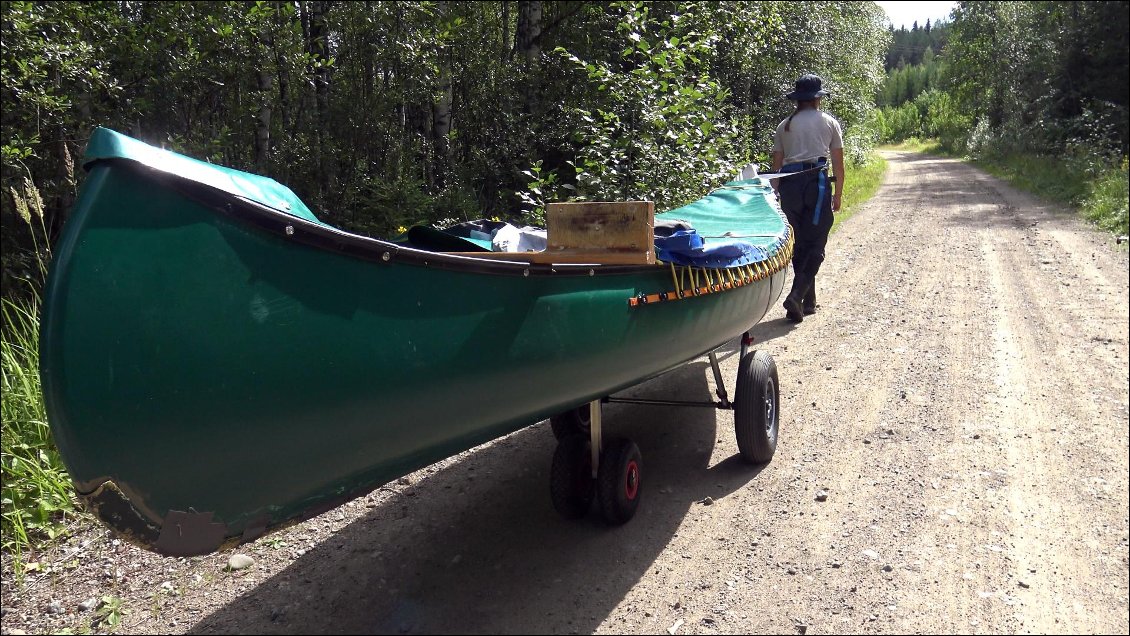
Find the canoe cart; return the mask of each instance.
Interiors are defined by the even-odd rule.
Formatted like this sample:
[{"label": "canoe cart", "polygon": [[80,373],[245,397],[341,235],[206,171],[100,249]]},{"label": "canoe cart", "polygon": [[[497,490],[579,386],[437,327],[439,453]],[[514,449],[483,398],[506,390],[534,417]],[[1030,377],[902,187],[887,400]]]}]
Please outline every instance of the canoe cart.
[{"label": "canoe cart", "polygon": [[602,403],[614,403],[674,407],[702,407],[733,411],[736,437],[741,457],[752,463],[769,462],[775,453],[779,426],[779,397],[778,374],[774,360],[768,352],[751,350],[752,336],[747,332],[742,335],[735,400],[731,402],[725,388],[716,353],[712,350],[708,355],[716,386],[717,401],[687,401],[607,396],[550,418],[551,429],[558,441],[551,470],[551,496],[554,507],[564,518],[579,518],[587,515],[595,500],[603,518],[611,525],[622,525],[634,516],[640,501],[642,478],[642,458],[638,446],[630,439],[616,437],[604,442],[602,430]]},{"label": "canoe cart", "polygon": [[[462,228],[415,227],[386,241],[345,232],[317,218],[294,192],[271,179],[195,160],[99,127],[91,136],[83,163],[88,173],[54,254],[41,319],[41,377],[50,426],[77,493],[101,520],[137,545],[168,555],[206,554],[309,518],[413,471],[548,418],[560,440],[551,472],[554,505],[568,516],[582,515],[594,498],[613,524],[630,520],[641,495],[639,450],[629,441],[602,438],[599,404],[624,390],[709,353],[720,391],[716,408],[734,409],[740,453],[750,461],[767,461],[775,449],[778,421],[777,375],[769,354],[749,351],[749,332],[781,295],[793,237],[764,178],[737,179],[688,205],[657,215],[650,201],[549,204],[544,247],[535,251],[494,251],[492,243]],[[725,395],[713,350],[745,333],[734,401]]]}]

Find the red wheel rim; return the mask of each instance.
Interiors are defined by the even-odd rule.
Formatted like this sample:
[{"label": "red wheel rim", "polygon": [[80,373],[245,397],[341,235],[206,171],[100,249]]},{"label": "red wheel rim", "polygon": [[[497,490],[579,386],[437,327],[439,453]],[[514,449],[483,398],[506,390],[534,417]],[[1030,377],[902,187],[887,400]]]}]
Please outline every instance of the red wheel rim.
[{"label": "red wheel rim", "polygon": [[630,461],[627,466],[625,482],[624,481],[626,500],[634,500],[638,493],[639,489],[639,469],[636,461]]}]

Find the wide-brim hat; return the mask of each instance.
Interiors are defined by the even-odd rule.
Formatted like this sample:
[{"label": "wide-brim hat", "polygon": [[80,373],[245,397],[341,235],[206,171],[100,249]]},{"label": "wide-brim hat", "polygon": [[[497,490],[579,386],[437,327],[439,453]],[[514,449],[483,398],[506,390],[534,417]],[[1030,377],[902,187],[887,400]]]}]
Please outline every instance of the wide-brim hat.
[{"label": "wide-brim hat", "polygon": [[798,79],[795,84],[795,90],[785,96],[787,99],[795,101],[807,101],[830,94],[822,88],[822,79],[818,76],[814,74],[806,74]]}]

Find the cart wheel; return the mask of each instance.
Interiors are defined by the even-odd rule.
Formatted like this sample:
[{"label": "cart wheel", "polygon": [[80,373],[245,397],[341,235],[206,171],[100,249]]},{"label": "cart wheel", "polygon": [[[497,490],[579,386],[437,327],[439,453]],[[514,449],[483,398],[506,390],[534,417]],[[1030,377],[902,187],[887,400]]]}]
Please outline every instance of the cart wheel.
[{"label": "cart wheel", "polygon": [[551,472],[551,497],[554,508],[565,518],[576,519],[588,514],[594,495],[594,481],[592,477],[592,461],[589,438],[578,435],[570,435],[560,440],[554,454]]},{"label": "cart wheel", "polygon": [[633,517],[638,507],[641,493],[641,454],[636,444],[628,439],[617,438],[609,440],[601,454],[597,480],[598,498],[601,511],[606,521],[613,525],[622,525]]},{"label": "cart wheel", "polygon": [[561,440],[569,436],[580,434],[586,437],[590,436],[590,429],[591,415],[589,402],[580,406],[551,417],[550,422],[555,438]]},{"label": "cart wheel", "polygon": [[755,463],[768,462],[773,456],[777,445],[779,424],[779,397],[778,374],[773,357],[763,351],[750,351],[740,360],[734,409],[735,428],[738,446],[741,454],[747,461]]}]

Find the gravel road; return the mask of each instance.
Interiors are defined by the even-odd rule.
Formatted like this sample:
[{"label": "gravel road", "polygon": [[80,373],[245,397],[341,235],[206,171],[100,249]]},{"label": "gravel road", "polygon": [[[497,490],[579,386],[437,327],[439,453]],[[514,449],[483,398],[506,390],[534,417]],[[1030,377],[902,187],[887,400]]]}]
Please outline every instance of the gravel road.
[{"label": "gravel road", "polygon": [[[1128,633],[1128,424],[1130,265],[1112,239],[959,161],[889,151],[889,169],[880,192],[834,233],[818,283],[820,311],[794,326],[777,306],[755,330],[756,345],[776,358],[781,381],[781,438],[774,461],[757,467],[739,461],[730,412],[611,404],[604,411],[605,434],[631,437],[643,452],[643,503],[635,520],[610,530],[593,515],[576,523],[558,518],[548,498],[548,477],[554,441],[545,422],[409,475],[355,502],[236,550],[254,563],[229,572],[231,552],[189,559],[162,558],[113,541],[103,528],[77,527],[68,542],[35,560],[37,568],[17,585],[5,560],[2,626],[5,634],[92,630],[99,633],[678,633]],[[704,358],[627,392],[636,396],[710,400],[716,387]],[[719,351],[729,391],[737,371],[736,342]],[[121,600],[120,624],[113,628],[104,595]]]}]

